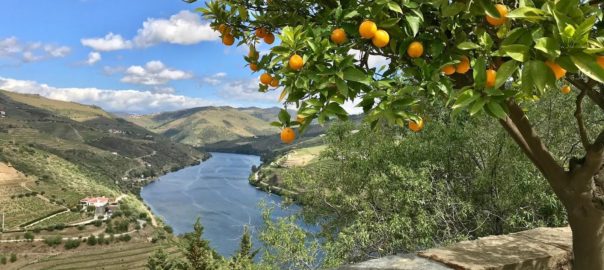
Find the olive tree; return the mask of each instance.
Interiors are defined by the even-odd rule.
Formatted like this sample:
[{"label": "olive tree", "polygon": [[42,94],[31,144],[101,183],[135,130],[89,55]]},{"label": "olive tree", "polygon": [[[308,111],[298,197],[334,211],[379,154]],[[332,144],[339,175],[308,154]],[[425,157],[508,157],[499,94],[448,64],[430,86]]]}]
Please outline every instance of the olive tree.
[{"label": "olive tree", "polygon": [[[573,234],[574,269],[604,269],[604,261],[604,130],[585,124],[583,104],[591,101],[604,111],[604,24],[602,20],[603,0],[497,0],[453,0],[222,0],[209,2],[198,9],[220,33],[225,45],[249,46],[251,52],[244,58],[251,70],[261,72],[259,90],[263,92],[278,90],[285,105],[296,105],[300,117],[293,122],[285,110],[281,112],[277,126],[298,128],[302,131],[316,118],[320,124],[332,118],[346,118],[347,114],[342,105],[347,101],[356,103],[364,109],[366,121],[375,126],[381,123],[405,126],[417,132],[430,125],[423,117],[426,109],[445,103],[454,113],[489,114],[497,121],[544,177],[566,209]],[[577,96],[568,106],[574,107],[575,122],[576,140],[584,152],[579,157],[565,157],[554,155],[543,142],[533,124],[540,119],[528,119],[525,111],[546,92],[560,90]],[[279,41],[261,56],[256,48],[258,42],[273,44],[276,35]],[[375,66],[375,58],[388,62],[383,66]]]}]

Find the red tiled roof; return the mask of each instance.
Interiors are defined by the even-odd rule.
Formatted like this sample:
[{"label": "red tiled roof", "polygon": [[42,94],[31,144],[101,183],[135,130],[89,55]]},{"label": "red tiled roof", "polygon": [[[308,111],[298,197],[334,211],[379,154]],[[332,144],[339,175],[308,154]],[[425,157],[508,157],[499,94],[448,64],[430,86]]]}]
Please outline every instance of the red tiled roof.
[{"label": "red tiled roof", "polygon": [[109,198],[103,197],[88,197],[81,200],[79,201],[81,202],[85,202],[91,204],[105,204],[109,202]]}]

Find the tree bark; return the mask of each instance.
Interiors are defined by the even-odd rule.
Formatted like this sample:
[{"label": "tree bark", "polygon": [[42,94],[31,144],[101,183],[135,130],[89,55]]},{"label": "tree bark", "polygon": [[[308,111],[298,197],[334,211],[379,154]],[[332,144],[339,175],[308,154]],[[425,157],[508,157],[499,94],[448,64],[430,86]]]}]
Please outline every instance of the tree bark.
[{"label": "tree bark", "polygon": [[586,198],[578,198],[573,202],[567,202],[567,207],[569,222],[572,231],[573,241],[573,270],[599,270],[604,269],[604,215],[602,210],[594,208],[591,201]]}]

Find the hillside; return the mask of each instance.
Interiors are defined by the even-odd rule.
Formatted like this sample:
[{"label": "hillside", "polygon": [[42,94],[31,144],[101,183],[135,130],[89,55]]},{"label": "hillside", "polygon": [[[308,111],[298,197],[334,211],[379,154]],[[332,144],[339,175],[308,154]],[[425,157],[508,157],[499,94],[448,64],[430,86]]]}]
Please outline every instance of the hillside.
[{"label": "hillside", "polygon": [[271,135],[278,133],[278,129],[269,125],[276,119],[279,109],[275,108],[264,109],[251,107],[252,108],[212,107],[200,107],[196,108],[150,115],[136,116],[131,116],[127,118],[130,121],[157,133],[172,138],[174,141],[195,146],[202,146],[223,141],[228,141],[246,138],[252,138],[260,136]]},{"label": "hillside", "polygon": [[74,103],[51,100],[35,95],[25,95],[0,90],[0,110],[5,111],[5,117],[0,119],[0,159],[11,163],[22,172],[43,177],[44,167],[30,159],[39,154],[45,157],[55,157],[63,162],[69,163],[102,183],[116,185],[125,188],[136,187],[136,183],[129,181],[136,177],[157,175],[198,162],[205,155],[191,147],[173,142],[167,138],[153,133],[122,119],[114,116],[98,108]]}]

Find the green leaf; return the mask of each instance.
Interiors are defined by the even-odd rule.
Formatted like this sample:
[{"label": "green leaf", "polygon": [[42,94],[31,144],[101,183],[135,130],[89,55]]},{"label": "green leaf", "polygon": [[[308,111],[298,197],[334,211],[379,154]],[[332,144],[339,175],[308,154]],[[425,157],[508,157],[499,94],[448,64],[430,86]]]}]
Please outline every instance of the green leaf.
[{"label": "green leaf", "polygon": [[463,3],[459,2],[455,1],[457,2],[454,2],[450,5],[448,5],[442,8],[441,13],[443,17],[450,17],[454,16],[458,14],[466,8],[466,5]]},{"label": "green leaf", "polygon": [[474,85],[475,88],[480,89],[484,88],[486,80],[486,61],[484,57],[485,56],[479,56],[481,57],[477,58],[475,62],[473,67]]},{"label": "green leaf", "polygon": [[421,20],[419,17],[410,15],[406,15],[408,16],[405,16],[407,23],[412,31],[412,35],[415,36],[417,35],[420,26]]},{"label": "green leaf", "polygon": [[535,41],[536,42],[535,49],[539,50],[545,53],[551,57],[552,58],[556,58],[560,55],[561,51],[560,50],[560,46],[559,42],[555,39],[550,37],[542,37],[544,38],[540,38]]},{"label": "green leaf", "polygon": [[336,78],[336,85],[338,89],[339,92],[343,95],[347,97],[348,97],[348,86],[345,81],[337,77]]},{"label": "green leaf", "polygon": [[542,10],[532,7],[524,6],[526,7],[522,7],[515,9],[508,13],[507,17],[509,18],[516,19],[526,19],[532,21],[536,21],[546,19],[545,16],[545,12]]},{"label": "green leaf", "polygon": [[353,81],[368,84],[369,78],[364,72],[356,68],[352,67],[351,67],[344,70],[344,79],[348,81]]},{"label": "green leaf", "polygon": [[286,126],[289,126],[291,116],[290,115],[287,110],[283,109],[282,109],[278,115],[279,120],[284,124],[286,124]]},{"label": "green leaf", "polygon": [[388,4],[387,3],[389,9],[393,11],[398,13],[403,14],[403,12],[400,6],[400,5],[393,1],[389,1]]},{"label": "green leaf", "polygon": [[500,88],[510,77],[517,70],[518,66],[517,62],[513,60],[510,60],[501,65],[497,71],[495,85],[494,89]]},{"label": "green leaf", "polygon": [[479,0],[479,2],[482,8],[484,9],[485,13],[491,17],[499,19],[501,16],[501,15],[497,9],[492,1],[488,0]]},{"label": "green leaf", "polygon": [[571,59],[580,71],[591,78],[601,83],[604,83],[604,69],[596,62],[596,58],[592,55],[587,54],[580,52],[582,53],[576,53],[571,55]]},{"label": "green leaf", "polygon": [[478,44],[469,41],[465,41],[460,43],[457,46],[458,49],[463,50],[469,50],[481,48],[480,47]]},{"label": "green leaf", "polygon": [[475,95],[473,89],[468,89],[460,94],[452,108],[453,109],[461,108],[467,106],[479,98],[480,98],[480,95],[476,94]]},{"label": "green leaf", "polygon": [[469,111],[471,116],[472,116],[481,111],[483,108],[486,102],[486,99],[482,98],[481,98],[474,102],[471,107]]},{"label": "green leaf", "polygon": [[524,45],[517,44],[513,44],[511,45],[505,45],[500,47],[500,51],[501,50],[507,55],[513,59],[518,61],[520,62],[524,62],[528,60],[529,56],[529,47]]},{"label": "green leaf", "polygon": [[547,86],[555,86],[555,81],[556,81],[554,73],[551,70],[543,61],[532,60],[525,63],[523,73],[523,90],[526,82],[525,79],[529,81],[539,90],[540,94],[543,94]]},{"label": "green leaf", "polygon": [[345,20],[350,19],[356,17],[360,15],[358,11],[356,10],[354,10],[350,12],[345,15],[344,14],[344,18]]},{"label": "green leaf", "polygon": [[277,127],[281,127],[284,125],[280,122],[274,121],[276,122],[271,122],[270,125],[273,126]]},{"label": "green leaf", "polygon": [[491,101],[487,103],[487,110],[491,113],[498,118],[503,119],[505,119],[507,115],[506,113],[501,106],[501,105],[494,101]]}]

